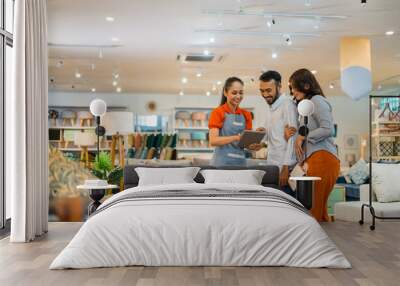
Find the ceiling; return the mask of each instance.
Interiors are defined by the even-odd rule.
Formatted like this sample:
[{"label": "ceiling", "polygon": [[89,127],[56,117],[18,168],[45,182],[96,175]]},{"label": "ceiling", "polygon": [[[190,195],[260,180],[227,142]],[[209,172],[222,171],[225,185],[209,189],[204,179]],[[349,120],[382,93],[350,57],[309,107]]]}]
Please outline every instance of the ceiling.
[{"label": "ceiling", "polygon": [[[400,0],[369,0],[366,6],[362,7],[359,0],[273,0],[267,1],[245,0],[194,1],[162,0],[143,1],[121,0],[82,0],[78,1],[48,0],[49,84],[51,91],[91,91],[94,87],[97,92],[115,92],[118,86],[121,92],[178,94],[182,89],[185,94],[219,94],[220,86],[216,83],[234,75],[245,79],[245,89],[248,94],[257,94],[257,79],[262,70],[275,69],[281,72],[286,81],[294,70],[305,67],[317,71],[316,75],[327,94],[340,94],[339,40],[342,36],[361,35],[369,37],[372,41],[372,55],[373,77],[376,86],[393,76],[400,74]],[[202,53],[205,49],[223,60],[209,63],[194,63],[177,61],[177,54]],[[391,30],[395,31],[394,36],[386,36],[385,32]],[[323,18],[327,15],[344,16],[341,18]],[[273,19],[276,23],[269,28],[266,23]],[[113,22],[105,21],[107,16],[115,17]],[[288,34],[292,43],[289,47],[286,43]],[[187,84],[181,83],[182,76],[187,78]],[[278,54],[276,59],[272,59],[272,53]],[[294,17],[304,13],[307,17]],[[118,74],[119,78],[115,79],[112,74]],[[214,38],[215,42],[210,44],[210,38]],[[82,75],[78,79],[76,73]]]}]

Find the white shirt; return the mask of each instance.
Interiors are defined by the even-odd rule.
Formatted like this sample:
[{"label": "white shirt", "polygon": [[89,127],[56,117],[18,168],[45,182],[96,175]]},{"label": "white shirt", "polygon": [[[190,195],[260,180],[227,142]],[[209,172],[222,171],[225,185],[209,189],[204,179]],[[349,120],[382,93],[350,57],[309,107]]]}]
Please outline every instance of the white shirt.
[{"label": "white shirt", "polygon": [[284,131],[285,125],[298,129],[298,117],[297,108],[291,98],[285,95],[281,95],[272,105],[268,105],[266,111],[266,121],[264,126],[266,130],[266,135],[264,140],[267,141],[268,149],[267,164],[276,165],[281,169],[283,165],[292,166],[297,163],[294,147],[296,136],[292,136],[288,141],[285,140],[284,135]]}]

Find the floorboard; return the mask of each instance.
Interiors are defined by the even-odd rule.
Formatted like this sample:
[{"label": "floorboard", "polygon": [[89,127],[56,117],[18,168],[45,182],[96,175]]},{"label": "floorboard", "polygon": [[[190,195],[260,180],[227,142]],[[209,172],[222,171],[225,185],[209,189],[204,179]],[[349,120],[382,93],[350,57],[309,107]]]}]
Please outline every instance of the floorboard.
[{"label": "floorboard", "polygon": [[369,230],[368,225],[360,226],[355,223],[336,221],[336,222],[323,224],[324,229],[343,252],[352,264],[353,268],[348,270],[336,269],[311,269],[280,267],[134,267],[49,271],[48,267],[57,254],[64,248],[81,226],[81,223],[49,223],[49,233],[31,243],[25,244],[10,244],[8,238],[0,239],[0,285],[5,286],[27,285],[32,286],[46,286],[110,285],[163,286],[179,286],[183,285],[204,286],[214,286],[218,285],[234,286],[299,285],[310,286],[327,285],[366,286],[400,286],[400,280],[397,275],[400,271],[400,222],[380,222],[374,232]]}]

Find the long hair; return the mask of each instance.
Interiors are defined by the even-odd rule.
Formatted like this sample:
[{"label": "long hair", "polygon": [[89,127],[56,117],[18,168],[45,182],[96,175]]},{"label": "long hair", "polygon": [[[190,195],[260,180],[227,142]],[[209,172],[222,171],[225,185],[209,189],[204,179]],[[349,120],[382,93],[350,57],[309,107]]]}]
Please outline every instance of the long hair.
[{"label": "long hair", "polygon": [[224,93],[227,92],[234,82],[238,82],[244,85],[243,81],[240,78],[236,77],[230,77],[227,79],[226,80],[222,90],[222,95],[220,105],[224,105],[227,101],[227,99]]},{"label": "long hair", "polygon": [[[306,98],[309,99],[316,95],[320,95],[325,97],[324,93],[317,80],[313,73],[307,69],[302,68],[296,71],[292,74],[289,80],[290,87],[292,87],[301,92],[304,93]],[[292,94],[291,90],[290,91]]]}]

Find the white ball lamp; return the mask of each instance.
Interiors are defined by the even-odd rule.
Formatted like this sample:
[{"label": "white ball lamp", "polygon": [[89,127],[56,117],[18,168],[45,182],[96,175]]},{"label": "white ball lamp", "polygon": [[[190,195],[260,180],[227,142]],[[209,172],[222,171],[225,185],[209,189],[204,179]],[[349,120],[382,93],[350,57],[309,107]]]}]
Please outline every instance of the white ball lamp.
[{"label": "white ball lamp", "polygon": [[105,101],[101,99],[95,99],[91,101],[90,106],[90,111],[95,117],[97,126],[95,132],[97,136],[97,158],[99,155],[99,137],[104,135],[105,133],[105,128],[101,126],[100,125],[100,117],[104,115],[105,114],[107,110],[107,106]]}]

